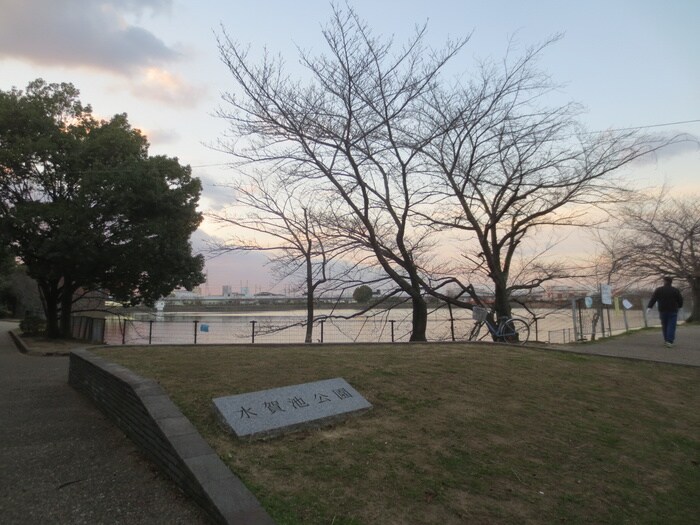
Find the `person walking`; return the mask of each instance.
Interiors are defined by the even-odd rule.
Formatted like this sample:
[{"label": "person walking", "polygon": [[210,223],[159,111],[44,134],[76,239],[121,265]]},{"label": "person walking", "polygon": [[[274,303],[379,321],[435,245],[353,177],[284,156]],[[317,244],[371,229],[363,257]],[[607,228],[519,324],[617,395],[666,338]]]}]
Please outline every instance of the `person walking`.
[{"label": "person walking", "polygon": [[679,290],[672,286],[673,279],[669,276],[663,277],[664,285],[655,289],[648,304],[648,309],[652,309],[657,302],[664,340],[667,347],[672,347],[674,343],[678,315],[678,311],[683,305],[683,299]]}]

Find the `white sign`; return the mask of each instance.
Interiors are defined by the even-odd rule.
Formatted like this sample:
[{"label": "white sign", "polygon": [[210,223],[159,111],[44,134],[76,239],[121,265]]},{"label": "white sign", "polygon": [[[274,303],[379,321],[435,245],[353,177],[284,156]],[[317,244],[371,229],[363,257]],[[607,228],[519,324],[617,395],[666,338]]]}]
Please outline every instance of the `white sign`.
[{"label": "white sign", "polygon": [[605,305],[612,305],[613,301],[612,300],[612,285],[601,285],[600,287],[601,299],[601,303]]},{"label": "white sign", "polygon": [[327,380],[213,399],[214,408],[222,423],[239,438],[250,438],[269,437],[312,425],[318,425],[345,416],[370,409],[373,406],[341,377]]}]

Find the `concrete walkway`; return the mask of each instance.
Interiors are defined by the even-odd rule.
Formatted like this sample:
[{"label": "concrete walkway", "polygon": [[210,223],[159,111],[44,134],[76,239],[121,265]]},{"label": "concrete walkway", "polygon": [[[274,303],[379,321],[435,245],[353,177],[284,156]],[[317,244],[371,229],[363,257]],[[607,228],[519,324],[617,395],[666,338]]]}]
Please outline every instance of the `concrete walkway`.
[{"label": "concrete walkway", "polygon": [[700,324],[678,326],[675,343],[672,348],[665,347],[660,329],[642,330],[635,331],[625,335],[602,339],[598,341],[580,344],[564,345],[551,345],[553,349],[585,354],[597,355],[651,361],[680,365],[700,367]]},{"label": "concrete walkway", "polygon": [[68,385],[68,358],[64,356],[40,357],[19,353],[8,335],[8,330],[18,328],[14,323],[0,322],[0,521],[4,524],[207,524],[205,514],[138,452],[134,444],[87,400]]}]

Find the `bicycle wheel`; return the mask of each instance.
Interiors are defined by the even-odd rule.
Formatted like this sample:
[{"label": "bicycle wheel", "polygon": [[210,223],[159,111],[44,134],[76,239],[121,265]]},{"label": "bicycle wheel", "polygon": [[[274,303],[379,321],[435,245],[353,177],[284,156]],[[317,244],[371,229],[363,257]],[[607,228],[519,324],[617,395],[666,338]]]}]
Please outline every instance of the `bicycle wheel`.
[{"label": "bicycle wheel", "polygon": [[500,325],[498,332],[500,340],[506,343],[513,344],[522,344],[528,341],[530,332],[529,325],[524,320],[515,318],[505,319]]}]

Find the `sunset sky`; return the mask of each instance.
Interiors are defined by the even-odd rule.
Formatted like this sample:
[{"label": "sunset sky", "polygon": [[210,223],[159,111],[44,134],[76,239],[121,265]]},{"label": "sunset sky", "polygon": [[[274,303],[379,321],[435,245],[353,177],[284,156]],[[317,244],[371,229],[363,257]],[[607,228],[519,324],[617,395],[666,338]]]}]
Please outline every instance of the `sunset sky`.
[{"label": "sunset sky", "polygon": [[[332,12],[327,0],[252,0],[0,0],[0,89],[22,88],[39,76],[50,82],[72,82],[81,92],[81,101],[91,104],[96,115],[106,118],[126,111],[133,126],[144,130],[151,144],[151,153],[175,156],[190,166],[205,186],[201,204],[203,212],[231,201],[231,195],[218,185],[230,180],[229,157],[211,148],[224,134],[227,124],[213,115],[221,103],[221,93],[234,88],[228,71],[219,59],[215,36],[223,26],[233,39],[251,45],[251,52],[258,53],[265,47],[284,56],[292,72],[299,71],[296,47],[318,52],[324,51],[320,31]],[[417,24],[428,23],[429,42],[438,48],[449,38],[474,33],[460,59],[466,71],[479,58],[503,59],[510,40],[516,54],[554,34],[563,32],[564,38],[546,52],[539,65],[564,87],[560,91],[561,102],[575,100],[588,108],[582,122],[592,131],[645,126],[652,132],[700,134],[700,2],[696,0],[595,0],[586,2],[499,0],[491,2],[464,0],[357,0],[349,2],[376,33],[394,37],[398,44],[406,40]],[[634,177],[644,186],[670,184],[677,192],[700,191],[700,148],[691,142],[673,148],[635,169]],[[215,259],[208,262],[209,293],[219,293],[223,284],[238,286],[244,282],[253,290],[268,290],[273,283],[261,266],[262,256],[250,255]],[[218,232],[206,222],[196,240]]]}]

